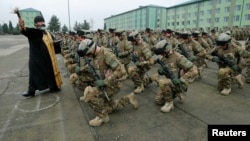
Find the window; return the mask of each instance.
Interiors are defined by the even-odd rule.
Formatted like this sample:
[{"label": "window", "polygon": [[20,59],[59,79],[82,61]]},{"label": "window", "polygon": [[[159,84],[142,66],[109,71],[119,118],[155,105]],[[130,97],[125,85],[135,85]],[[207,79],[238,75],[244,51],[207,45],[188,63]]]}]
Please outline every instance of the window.
[{"label": "window", "polygon": [[187,25],[190,25],[190,21],[187,21]]},{"label": "window", "polygon": [[179,25],[179,22],[177,22],[176,25]]},{"label": "window", "polygon": [[239,21],[240,16],[239,15],[235,15],[237,16],[234,16],[234,21]]},{"label": "window", "polygon": [[196,18],[198,16],[197,12],[194,12],[193,14]]},{"label": "window", "polygon": [[216,8],[216,13],[219,14],[220,12],[220,8]]},{"label": "window", "polygon": [[250,20],[250,14],[246,14],[245,16],[245,20],[248,21]]},{"label": "window", "polygon": [[173,27],[175,25],[173,21],[172,24]]},{"label": "window", "polygon": [[229,17],[224,17],[224,22],[228,22],[229,21]]},{"label": "window", "polygon": [[204,15],[204,11],[200,11],[200,15]]},{"label": "window", "polygon": [[177,20],[179,17],[179,15],[176,15]]},{"label": "window", "polygon": [[211,18],[207,19],[207,22],[210,23],[211,23]]},{"label": "window", "polygon": [[225,13],[229,13],[230,11],[230,7],[225,7]]},{"label": "window", "polygon": [[197,21],[195,20],[193,20],[193,24],[197,24]]},{"label": "window", "polygon": [[235,5],[235,11],[240,11],[241,7],[241,5]]},{"label": "window", "polygon": [[186,22],[182,21],[182,25],[186,24],[184,23]]},{"label": "window", "polygon": [[249,10],[250,10],[250,3],[247,3],[246,5],[246,9]]},{"label": "window", "polygon": [[182,18],[185,18],[185,14],[182,14]]},{"label": "window", "polygon": [[217,4],[220,4],[221,2],[221,0],[217,0]]},{"label": "window", "polygon": [[226,2],[231,2],[231,0],[226,0]]},{"label": "window", "polygon": [[215,22],[219,23],[217,22],[219,22],[219,18],[215,18]]},{"label": "window", "polygon": [[212,10],[207,10],[208,15],[209,14],[212,14]]}]

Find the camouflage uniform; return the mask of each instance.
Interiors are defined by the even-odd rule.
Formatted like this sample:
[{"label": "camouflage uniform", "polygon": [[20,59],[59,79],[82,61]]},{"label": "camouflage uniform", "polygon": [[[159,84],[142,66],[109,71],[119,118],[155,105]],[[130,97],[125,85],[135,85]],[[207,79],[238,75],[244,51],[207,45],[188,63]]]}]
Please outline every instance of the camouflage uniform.
[{"label": "camouflage uniform", "polygon": [[147,44],[141,40],[140,36],[138,32],[132,32],[129,36],[129,38],[132,37],[136,36],[136,40],[135,38],[132,42],[133,47],[133,51],[131,53],[131,58],[134,63],[137,66],[129,66],[128,71],[130,77],[134,83],[134,85],[136,88],[134,91],[134,93],[141,93],[144,89],[144,84],[147,85],[145,82],[147,78],[144,78],[144,76],[149,69],[150,71],[150,66],[151,66],[153,61],[152,57],[152,53]]},{"label": "camouflage uniform", "polygon": [[[171,49],[171,45],[168,45],[165,50],[166,54],[168,55],[162,57],[161,60],[168,69],[173,73],[174,77],[178,79],[180,81],[180,85],[175,84],[174,80],[169,79],[171,78],[166,77],[162,77],[154,76],[152,79],[153,81],[154,79],[160,88],[160,89],[155,96],[155,103],[161,105],[165,105],[161,107],[161,111],[164,112],[168,112],[172,109],[174,108],[173,103],[174,99],[177,97],[181,98],[180,99],[182,103],[185,97],[184,93],[186,92],[188,84],[188,78],[193,77],[195,77],[198,73],[197,67],[190,61],[187,58]],[[162,44],[168,43],[167,42],[163,40],[156,44],[157,48],[161,48],[165,45]],[[161,74],[161,71],[157,70],[160,75],[164,75],[165,74]]]},{"label": "camouflage uniform", "polygon": [[[240,88],[242,88],[244,84],[241,73],[242,65],[237,63],[239,61],[236,61],[240,59],[243,57],[248,58],[250,57],[250,53],[243,49],[230,43],[230,41],[231,37],[228,35],[224,33],[223,32],[220,36],[219,34],[218,40],[220,40],[220,39],[225,42],[221,47],[217,47],[212,53],[212,55],[217,56],[221,56],[225,58],[227,60],[234,63],[228,64],[223,63],[223,60],[219,59],[216,58],[218,57],[213,58],[212,60],[218,63],[219,67],[218,76],[218,88],[220,92],[221,90],[221,94],[226,95],[228,95],[231,91],[231,84],[232,86],[233,82],[237,82]],[[225,41],[221,39],[224,39],[225,36]]]},{"label": "camouflage uniform", "polygon": [[[89,121],[90,126],[100,126],[101,124],[109,121],[109,117],[108,114],[112,112],[114,109],[118,109],[124,107],[125,105],[132,104],[134,105],[134,108],[137,108],[137,102],[134,98],[134,94],[130,94],[126,96],[125,96],[118,100],[114,100],[113,97],[119,92],[122,85],[121,80],[120,80],[126,73],[125,69],[122,66],[119,61],[116,57],[111,51],[111,50],[103,47],[99,47],[94,44],[93,44],[91,40],[83,40],[85,41],[85,45],[79,46],[80,51],[78,53],[83,49],[83,50],[87,48],[92,48],[93,52],[95,52],[95,58],[93,58],[93,62],[98,69],[100,74],[100,80],[96,80],[95,83],[95,87],[89,86],[84,90],[84,96],[80,99],[88,103],[90,106],[94,111],[96,115],[94,119]],[[100,87],[100,82],[105,83],[101,86]],[[105,92],[107,94],[108,98],[105,96]]]},{"label": "camouflage uniform", "polygon": [[130,52],[132,52],[132,48],[133,49],[131,44],[127,39],[125,35],[125,32],[117,32],[116,35],[118,36],[119,40],[118,44],[117,45],[119,53],[118,55],[120,62],[124,65],[127,72],[128,72],[128,66],[130,62]]},{"label": "camouflage uniform", "polygon": [[[188,54],[189,54],[190,58],[194,58],[196,59],[192,59],[192,61],[198,68],[198,70],[199,78],[203,77],[201,75],[201,73],[203,69],[202,65],[204,64],[204,59],[206,54],[206,50],[196,41],[189,37],[188,36],[186,33],[181,33],[180,35],[180,39],[181,38],[185,40],[182,44]],[[192,78],[191,80],[190,78],[190,82],[191,82],[196,78]]]}]

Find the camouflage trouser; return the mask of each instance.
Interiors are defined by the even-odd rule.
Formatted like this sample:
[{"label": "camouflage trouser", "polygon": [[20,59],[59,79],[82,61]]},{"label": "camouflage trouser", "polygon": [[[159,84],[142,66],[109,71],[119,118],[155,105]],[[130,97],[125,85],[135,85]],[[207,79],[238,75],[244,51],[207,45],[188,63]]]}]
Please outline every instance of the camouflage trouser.
[{"label": "camouflage trouser", "polygon": [[128,71],[129,75],[134,83],[134,86],[138,87],[136,86],[141,86],[141,85],[144,81],[144,76],[146,72],[145,70],[137,68],[138,67],[130,66],[128,69]]},{"label": "camouflage trouser", "polygon": [[192,65],[194,66],[188,70],[190,71],[186,72],[182,71],[180,73],[181,77],[183,80],[184,81],[186,82],[184,83],[188,83],[188,80],[191,79],[196,78],[198,74],[198,69],[196,65]]},{"label": "camouflage trouser", "polygon": [[161,105],[162,105],[166,102],[170,102],[174,100],[176,97],[178,93],[179,93],[181,92],[177,90],[177,89],[173,84],[170,79],[168,79],[164,77],[163,76],[160,80],[159,78],[159,85],[160,89],[155,96],[155,103]]},{"label": "camouflage trouser", "polygon": [[220,68],[218,72],[218,87],[219,91],[222,91],[225,87],[226,89],[231,88],[231,86],[233,83],[233,78],[234,72],[231,68],[225,67],[227,68]]},{"label": "camouflage trouser", "polygon": [[[101,117],[105,117],[115,109],[120,108],[127,104],[128,103],[128,99],[126,98],[121,98],[121,99],[118,103],[112,98],[119,92],[120,88],[120,84],[113,84],[113,85],[109,87],[105,87],[104,91],[96,87],[92,87],[90,86],[86,87],[85,91],[84,92],[83,100],[89,104],[90,106],[94,111],[96,115],[97,116]],[[105,90],[110,100],[108,101],[104,94],[104,92]]]}]

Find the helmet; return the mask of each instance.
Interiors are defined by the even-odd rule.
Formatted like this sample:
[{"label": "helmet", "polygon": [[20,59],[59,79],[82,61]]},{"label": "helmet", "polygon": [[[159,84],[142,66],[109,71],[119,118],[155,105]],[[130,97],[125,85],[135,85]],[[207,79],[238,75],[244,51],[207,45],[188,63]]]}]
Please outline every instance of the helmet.
[{"label": "helmet", "polygon": [[226,31],[225,33],[230,36],[231,36],[231,32],[230,31]]},{"label": "helmet", "polygon": [[128,41],[131,41],[140,40],[141,38],[140,34],[136,31],[134,31],[130,33],[128,37]]},{"label": "helmet", "polygon": [[186,31],[185,31],[179,34],[179,36],[180,38],[185,39],[189,38],[190,32]]},{"label": "helmet", "polygon": [[155,46],[155,49],[152,51],[154,51],[156,55],[158,55],[165,52],[169,52],[172,48],[173,47],[169,44],[168,44],[167,40],[163,40],[159,41]]},{"label": "helmet", "polygon": [[90,39],[87,39],[83,40],[80,44],[78,48],[78,51],[77,52],[80,57],[84,57],[85,55],[90,53],[94,50],[96,45],[95,45],[94,41],[93,41]]},{"label": "helmet", "polygon": [[198,31],[194,31],[192,34],[193,37],[198,37],[200,34],[200,32]]},{"label": "helmet", "polygon": [[219,46],[223,46],[230,42],[231,41],[231,37],[227,34],[225,33],[221,33],[218,37],[216,41],[217,45]]}]

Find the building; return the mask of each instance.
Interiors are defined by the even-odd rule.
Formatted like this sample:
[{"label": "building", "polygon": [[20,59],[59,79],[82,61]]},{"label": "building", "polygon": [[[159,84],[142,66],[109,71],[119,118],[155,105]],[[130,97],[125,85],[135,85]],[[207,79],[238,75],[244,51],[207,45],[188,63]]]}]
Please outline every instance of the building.
[{"label": "building", "polygon": [[104,19],[104,24],[105,22],[106,29],[111,28],[121,29],[126,30],[134,30],[132,29],[140,30],[144,29],[147,27],[154,29],[161,29],[166,27],[167,18],[166,20],[167,9],[168,8],[154,5],[148,5],[146,6],[140,6],[139,8],[129,11],[116,15],[111,15],[113,16]]},{"label": "building", "polygon": [[34,18],[37,16],[42,16],[42,15],[41,11],[39,11],[35,9],[31,8],[29,8],[25,9],[19,10],[21,17],[24,21],[25,22],[25,26],[28,27],[34,27]]},{"label": "building", "polygon": [[250,0],[193,0],[177,5],[169,7],[163,7],[151,5],[145,6],[141,6],[137,9],[126,12],[104,19],[106,29],[111,27],[115,27],[118,29],[133,29],[137,30],[144,29],[147,27],[154,29],[164,29],[169,28],[177,30],[188,30],[199,29],[201,28],[206,30],[215,29],[219,30],[228,27],[246,27],[250,28]]}]

